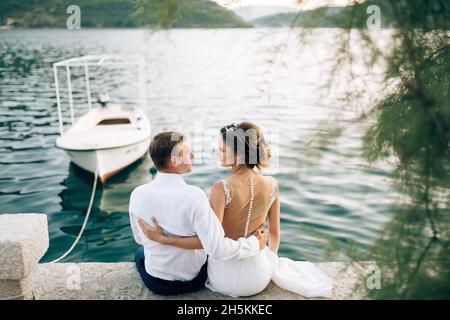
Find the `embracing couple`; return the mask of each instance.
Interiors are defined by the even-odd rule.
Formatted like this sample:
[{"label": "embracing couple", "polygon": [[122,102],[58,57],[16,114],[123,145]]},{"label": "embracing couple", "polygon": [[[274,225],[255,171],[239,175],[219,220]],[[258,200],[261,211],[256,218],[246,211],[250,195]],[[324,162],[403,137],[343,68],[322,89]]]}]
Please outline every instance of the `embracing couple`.
[{"label": "embracing couple", "polygon": [[[142,246],[136,253],[135,260],[137,268],[145,285],[156,294],[167,295],[194,292],[206,287],[213,291],[234,297],[254,295],[264,290],[271,280],[284,289],[309,297],[331,297],[332,286],[330,278],[310,262],[279,258],[277,254],[280,242],[280,192],[276,179],[261,174],[261,169],[269,165],[270,151],[260,127],[249,121],[222,127],[219,136],[219,158],[222,166],[231,168],[230,176],[212,185],[210,201],[200,188],[186,183],[181,175],[191,172],[193,155],[185,136],[176,132],[163,132],[156,135],[150,145],[149,153],[158,172],[154,180],[135,189],[131,194],[129,211],[131,226],[136,242]],[[265,225],[267,221],[268,227],[268,245],[266,246]]]}]

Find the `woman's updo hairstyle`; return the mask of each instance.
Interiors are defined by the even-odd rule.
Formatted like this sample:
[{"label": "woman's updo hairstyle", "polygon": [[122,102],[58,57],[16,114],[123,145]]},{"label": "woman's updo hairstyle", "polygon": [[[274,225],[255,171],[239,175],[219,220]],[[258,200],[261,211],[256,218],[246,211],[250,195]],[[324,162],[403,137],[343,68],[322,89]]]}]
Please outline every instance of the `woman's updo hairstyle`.
[{"label": "woman's updo hairstyle", "polygon": [[[223,127],[220,131],[224,142],[227,148],[227,162],[230,163],[236,159],[238,165],[245,165],[249,168],[253,169],[255,166],[259,169],[270,166],[269,165],[271,154],[270,149],[260,127],[254,123],[250,122],[243,122],[239,123],[234,123]],[[233,150],[233,153],[230,153],[229,150]],[[236,154],[237,158],[233,158]]]}]

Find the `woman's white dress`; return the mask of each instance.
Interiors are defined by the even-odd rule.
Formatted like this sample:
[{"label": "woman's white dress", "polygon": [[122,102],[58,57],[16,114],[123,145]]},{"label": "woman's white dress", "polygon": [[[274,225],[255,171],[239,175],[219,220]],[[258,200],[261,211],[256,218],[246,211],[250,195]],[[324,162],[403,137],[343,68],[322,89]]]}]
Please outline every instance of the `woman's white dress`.
[{"label": "woman's white dress", "polygon": [[[269,284],[272,281],[281,288],[301,295],[305,297],[331,297],[332,291],[332,282],[329,276],[324,273],[311,262],[303,261],[295,261],[287,258],[279,257],[267,247],[252,257],[244,259],[226,260],[208,259],[208,278],[206,283],[206,287],[213,291],[228,295],[233,297],[254,295],[264,290]],[[226,205],[231,200],[225,182],[224,184],[224,190],[226,194]]]}]

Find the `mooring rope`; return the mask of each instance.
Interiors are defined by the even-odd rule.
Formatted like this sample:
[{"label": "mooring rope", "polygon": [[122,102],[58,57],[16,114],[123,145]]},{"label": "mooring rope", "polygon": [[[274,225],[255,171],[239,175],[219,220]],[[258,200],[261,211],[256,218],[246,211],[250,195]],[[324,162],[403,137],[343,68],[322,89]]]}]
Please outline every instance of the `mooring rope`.
[{"label": "mooring rope", "polygon": [[59,262],[60,261],[70,254],[78,243],[81,238],[81,237],[84,232],[92,210],[93,202],[95,197],[95,193],[97,185],[98,175],[98,166],[96,167],[93,185],[92,189],[89,203],[88,208],[86,212],[86,216],[84,220],[83,224],[77,236],[77,237],[70,248],[62,255],[58,258],[48,263],[50,263],[50,264]]}]

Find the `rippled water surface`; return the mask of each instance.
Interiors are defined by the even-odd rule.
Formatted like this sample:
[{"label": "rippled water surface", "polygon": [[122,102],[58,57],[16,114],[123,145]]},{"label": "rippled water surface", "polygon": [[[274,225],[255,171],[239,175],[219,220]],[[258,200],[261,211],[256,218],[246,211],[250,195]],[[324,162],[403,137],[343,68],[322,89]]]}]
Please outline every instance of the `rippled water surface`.
[{"label": "rippled water surface", "polygon": [[[170,32],[152,32],[144,30],[16,30],[0,32],[0,213],[36,212],[47,214],[51,242],[45,261],[61,255],[72,243],[82,223],[91,192],[92,176],[75,167],[64,152],[53,145],[59,133],[51,63],[68,58],[88,54],[143,54],[147,62],[147,104],[153,132],[171,129],[191,133],[196,147],[198,161],[192,173],[186,176],[187,182],[200,186],[208,193],[213,182],[226,176],[228,171],[217,166],[214,155],[215,134],[222,125],[242,120],[256,121],[267,129],[273,145],[275,159],[274,168],[270,171],[280,182],[282,198],[282,230],[281,255],[297,259],[322,260],[328,244],[320,233],[344,243],[354,241],[363,249],[371,245],[390,216],[390,208],[398,195],[390,188],[389,167],[378,165],[368,167],[361,156],[360,143],[363,126],[350,120],[354,110],[330,96],[320,94],[318,87],[329,72],[324,59],[331,54],[329,47],[335,30],[315,30],[316,35],[308,45],[301,45],[297,37],[288,30],[174,30]],[[145,157],[113,178],[97,191],[93,214],[84,235],[75,251],[66,261],[131,261],[136,247],[131,232],[127,211],[129,194],[134,187],[151,180],[149,158]],[[92,72],[93,94],[110,86],[111,98],[126,101],[135,99],[132,72],[116,70],[110,72]],[[84,89],[78,75],[74,72],[74,94],[78,115],[85,110]],[[61,72],[63,100],[66,106],[64,74]]]}]

